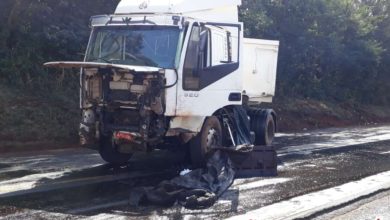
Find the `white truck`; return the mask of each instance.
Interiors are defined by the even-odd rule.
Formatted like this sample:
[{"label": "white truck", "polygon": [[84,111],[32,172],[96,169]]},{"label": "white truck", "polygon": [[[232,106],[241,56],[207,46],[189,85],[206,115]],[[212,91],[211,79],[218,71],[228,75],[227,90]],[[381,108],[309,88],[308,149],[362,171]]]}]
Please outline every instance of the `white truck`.
[{"label": "white truck", "polygon": [[264,40],[243,38],[243,23],[238,22],[238,10],[241,0],[199,0],[195,2],[188,0],[122,0],[113,15],[101,15],[90,18],[92,31],[84,62],[55,62],[45,63],[46,67],[71,68],[81,68],[80,89],[82,116],[80,135],[82,145],[98,150],[105,161],[118,165],[125,164],[135,152],[158,149],[169,143],[185,146],[189,146],[192,163],[198,167],[204,165],[208,154],[216,146],[230,147],[236,145],[235,134],[239,129],[235,119],[234,108],[238,107],[245,110],[245,117],[249,120],[253,144],[258,145],[271,145],[276,129],[276,114],[272,109],[260,109],[258,104],[271,102],[274,96],[279,42]]}]

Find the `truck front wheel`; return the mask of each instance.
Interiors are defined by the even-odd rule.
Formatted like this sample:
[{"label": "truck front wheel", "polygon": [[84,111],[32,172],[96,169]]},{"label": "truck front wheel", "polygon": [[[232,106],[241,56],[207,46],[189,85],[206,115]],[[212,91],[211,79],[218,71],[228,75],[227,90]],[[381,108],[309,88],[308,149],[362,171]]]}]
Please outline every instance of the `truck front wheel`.
[{"label": "truck front wheel", "polygon": [[195,168],[203,167],[206,165],[208,156],[209,156],[214,146],[220,147],[222,143],[222,129],[221,124],[218,118],[214,116],[208,117],[205,121],[201,131],[190,143],[190,151],[192,163]]},{"label": "truck front wheel", "polygon": [[103,160],[110,164],[117,166],[119,166],[126,165],[132,156],[132,154],[126,154],[118,152],[117,147],[113,142],[111,137],[109,136],[102,136],[100,141],[99,152]]}]

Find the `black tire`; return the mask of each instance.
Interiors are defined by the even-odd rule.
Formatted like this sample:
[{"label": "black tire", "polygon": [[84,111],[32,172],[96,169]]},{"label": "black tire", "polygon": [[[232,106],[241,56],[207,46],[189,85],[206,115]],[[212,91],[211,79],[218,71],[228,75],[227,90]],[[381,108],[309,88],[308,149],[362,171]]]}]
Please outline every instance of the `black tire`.
[{"label": "black tire", "polygon": [[275,136],[276,130],[276,124],[272,111],[264,110],[256,110],[258,111],[254,111],[250,114],[251,118],[251,130],[255,132],[255,145],[264,146],[268,146],[272,145]]},{"label": "black tire", "polygon": [[107,136],[102,136],[100,141],[99,152],[102,159],[108,163],[117,166],[121,166],[126,165],[132,156],[132,154],[126,154],[118,152],[117,147],[112,141],[111,137]]},{"label": "black tire", "polygon": [[221,124],[218,118],[214,116],[208,117],[205,121],[201,131],[194,139],[190,141],[190,153],[192,164],[194,168],[200,168],[205,166],[208,158],[212,152],[212,146],[221,146],[222,140],[222,129]]}]

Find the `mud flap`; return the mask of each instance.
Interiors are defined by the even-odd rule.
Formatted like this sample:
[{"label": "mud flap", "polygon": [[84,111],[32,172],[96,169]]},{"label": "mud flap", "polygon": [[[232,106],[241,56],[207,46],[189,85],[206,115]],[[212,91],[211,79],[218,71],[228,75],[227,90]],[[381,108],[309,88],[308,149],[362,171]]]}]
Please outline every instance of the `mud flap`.
[{"label": "mud flap", "polygon": [[254,146],[251,140],[250,125],[247,113],[242,106],[239,106],[234,107],[235,128],[237,132],[235,142],[238,145],[234,148],[227,148],[221,147],[216,149],[227,153],[233,163],[235,168],[236,178],[244,178],[266,176],[277,176],[277,153],[273,147],[261,146]]},{"label": "mud flap", "polygon": [[277,169],[277,153],[273,147],[259,146],[255,146],[251,152],[242,153],[240,152],[229,151],[227,152],[230,158],[233,163],[235,168],[236,178],[264,177],[265,176],[278,176]]}]

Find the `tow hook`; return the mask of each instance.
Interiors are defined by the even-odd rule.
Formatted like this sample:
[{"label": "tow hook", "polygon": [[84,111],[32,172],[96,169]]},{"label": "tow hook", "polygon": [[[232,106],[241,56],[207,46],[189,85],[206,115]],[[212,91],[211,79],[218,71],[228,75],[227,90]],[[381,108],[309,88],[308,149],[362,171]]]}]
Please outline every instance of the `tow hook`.
[{"label": "tow hook", "polygon": [[122,153],[124,153],[147,152],[147,147],[145,143],[141,141],[140,142],[141,136],[141,135],[137,133],[126,132],[122,131],[118,131],[113,133],[113,140],[116,146],[117,146],[117,150]]},{"label": "tow hook", "polygon": [[114,137],[114,141],[118,144],[122,142],[133,142],[135,138],[130,132],[124,132],[118,131],[120,132],[114,132],[113,139]]}]

